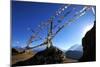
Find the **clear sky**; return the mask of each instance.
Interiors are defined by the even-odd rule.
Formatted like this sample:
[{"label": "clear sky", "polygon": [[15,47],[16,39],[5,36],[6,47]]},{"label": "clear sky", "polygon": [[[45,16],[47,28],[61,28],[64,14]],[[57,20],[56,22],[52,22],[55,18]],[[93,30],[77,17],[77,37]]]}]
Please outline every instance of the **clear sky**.
[{"label": "clear sky", "polygon": [[[26,42],[29,38],[32,33],[26,28],[30,27],[34,29],[38,26],[37,25],[41,23],[41,22],[46,20],[50,18],[63,4],[57,4],[43,3],[27,2],[23,2],[13,1],[12,4],[12,47],[19,46],[19,47],[22,46],[20,47],[26,46]],[[85,15],[81,17],[73,23],[69,25],[63,29],[57,34],[53,40],[53,45],[58,47],[59,48],[66,50],[72,46],[76,44],[77,44],[81,45],[81,41],[83,37],[88,30],[92,28],[94,20],[95,20],[95,17],[92,11],[93,10],[89,10]],[[62,20],[62,23],[67,22],[68,18],[69,20],[71,16],[84,7],[85,6],[79,5],[73,5],[66,10],[67,11],[71,10],[74,7],[78,8],[75,10],[77,11],[72,11],[71,14],[64,18],[66,19]],[[36,42],[32,43],[33,46],[38,45],[38,43],[34,43]],[[45,34],[43,34],[41,35],[45,36]],[[55,21],[57,20],[56,18]]]}]

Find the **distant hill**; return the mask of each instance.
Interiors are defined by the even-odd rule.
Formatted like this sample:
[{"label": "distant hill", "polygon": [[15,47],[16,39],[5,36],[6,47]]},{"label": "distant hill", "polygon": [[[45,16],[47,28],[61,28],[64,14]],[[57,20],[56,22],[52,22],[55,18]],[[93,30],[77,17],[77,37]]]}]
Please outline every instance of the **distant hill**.
[{"label": "distant hill", "polygon": [[38,52],[43,51],[47,48],[46,47],[44,44],[43,46],[39,47],[33,49],[33,51]]},{"label": "distant hill", "polygon": [[69,48],[69,50],[65,52],[66,57],[78,60],[79,59],[82,57],[83,53],[83,49],[82,45],[77,44],[73,45],[73,46]]},{"label": "distant hill", "polygon": [[26,49],[21,47],[15,46],[17,47],[12,47],[15,49],[19,52],[22,52]]},{"label": "distant hill", "polygon": [[67,50],[76,51],[78,51],[83,52],[83,48],[82,45],[76,44],[72,46]]},{"label": "distant hill", "polygon": [[81,58],[83,54],[81,51],[74,51],[70,50],[65,52],[66,56],[66,57],[71,58],[77,60]]},{"label": "distant hill", "polygon": [[18,54],[19,53],[15,48],[11,48],[13,49],[10,51],[12,51],[12,55]]}]

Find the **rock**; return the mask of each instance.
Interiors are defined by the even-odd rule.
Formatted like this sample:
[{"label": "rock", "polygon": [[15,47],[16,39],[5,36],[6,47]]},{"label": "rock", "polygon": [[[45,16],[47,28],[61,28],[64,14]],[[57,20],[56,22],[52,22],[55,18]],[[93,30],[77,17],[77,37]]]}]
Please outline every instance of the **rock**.
[{"label": "rock", "polygon": [[82,40],[83,51],[83,55],[79,60],[79,62],[94,61],[96,60],[96,30],[95,32],[96,26],[96,22],[95,20],[93,28],[89,31],[87,32],[85,36]]},{"label": "rock", "polygon": [[66,58],[63,52],[64,51],[62,51],[57,48],[52,46],[52,47],[49,48],[43,51],[39,52],[33,57],[25,61],[22,61],[15,64],[12,66],[21,66],[34,65],[48,64],[54,64],[61,63],[65,63],[63,62],[67,59]]}]

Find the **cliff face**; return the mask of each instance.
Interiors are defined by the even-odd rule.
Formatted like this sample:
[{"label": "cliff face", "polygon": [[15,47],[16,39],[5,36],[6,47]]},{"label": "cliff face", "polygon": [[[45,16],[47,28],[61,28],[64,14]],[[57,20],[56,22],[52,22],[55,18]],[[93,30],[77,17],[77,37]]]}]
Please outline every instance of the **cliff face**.
[{"label": "cliff face", "polygon": [[83,37],[82,41],[83,51],[83,55],[79,60],[79,62],[91,61],[95,61],[96,59],[96,22],[95,20],[93,28],[89,31],[88,31],[84,37]]}]

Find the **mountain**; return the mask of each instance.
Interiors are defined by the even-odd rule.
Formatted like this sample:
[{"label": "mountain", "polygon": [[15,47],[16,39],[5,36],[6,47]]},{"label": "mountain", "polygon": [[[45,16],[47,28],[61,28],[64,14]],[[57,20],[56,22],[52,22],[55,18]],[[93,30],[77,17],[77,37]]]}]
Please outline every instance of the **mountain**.
[{"label": "mountain", "polygon": [[15,46],[17,47],[12,47],[15,49],[19,52],[22,52],[26,49],[21,47]]},{"label": "mountain", "polygon": [[34,65],[48,64],[53,64],[62,63],[75,62],[77,62],[77,60],[75,60],[67,58],[66,57],[63,51],[60,50],[56,47],[53,46],[49,48],[39,52],[34,56],[24,61],[16,62],[18,63],[11,65],[14,66],[21,66]]},{"label": "mountain", "polygon": [[76,44],[72,46],[67,50],[76,51],[78,51],[83,52],[83,48],[82,45]]},{"label": "mountain", "polygon": [[78,60],[79,59],[82,57],[83,53],[83,49],[82,45],[76,44],[74,45],[68,49],[65,53],[66,57]]},{"label": "mountain", "polygon": [[94,25],[92,29],[88,31],[84,37],[83,37],[82,41],[83,51],[83,56],[78,60],[81,62],[94,61],[96,60],[96,21],[94,21]]},{"label": "mountain", "polygon": [[77,60],[81,58],[83,54],[81,51],[74,51],[70,50],[65,52],[66,56],[66,57],[71,58]]},{"label": "mountain", "polygon": [[33,49],[33,51],[38,52],[42,51],[46,49],[46,46],[44,45],[40,47],[38,47]]}]

